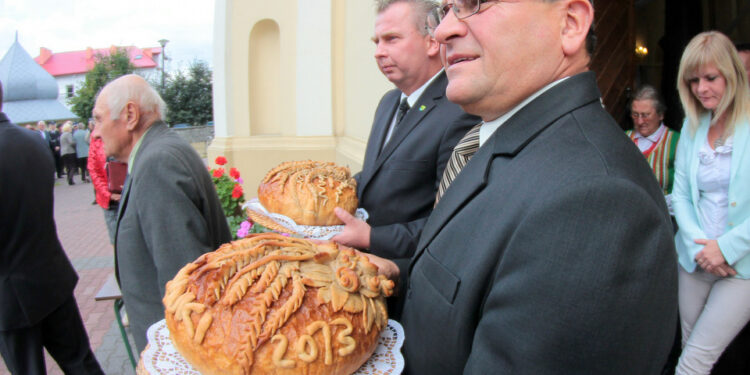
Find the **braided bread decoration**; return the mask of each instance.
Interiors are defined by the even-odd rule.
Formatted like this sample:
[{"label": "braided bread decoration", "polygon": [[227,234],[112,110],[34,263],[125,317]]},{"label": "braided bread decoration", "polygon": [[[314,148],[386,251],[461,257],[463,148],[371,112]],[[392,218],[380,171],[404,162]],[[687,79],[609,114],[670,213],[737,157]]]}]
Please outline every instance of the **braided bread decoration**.
[{"label": "braided bread decoration", "polygon": [[331,163],[312,161],[294,161],[283,163],[268,172],[260,184],[258,190],[258,198],[261,204],[270,212],[287,216],[300,225],[327,226],[343,224],[332,211],[338,206],[353,214],[357,208],[356,181],[351,177],[349,169]]},{"label": "braided bread decoration", "polygon": [[339,249],[335,243],[317,243],[266,232],[224,245],[214,252],[205,254],[181,269],[172,281],[168,282],[164,299],[166,322],[174,345],[193,366],[204,374],[351,374],[365,362],[375,349],[380,330],[387,325],[385,297],[392,294],[394,283],[377,274],[377,267],[350,249]]}]

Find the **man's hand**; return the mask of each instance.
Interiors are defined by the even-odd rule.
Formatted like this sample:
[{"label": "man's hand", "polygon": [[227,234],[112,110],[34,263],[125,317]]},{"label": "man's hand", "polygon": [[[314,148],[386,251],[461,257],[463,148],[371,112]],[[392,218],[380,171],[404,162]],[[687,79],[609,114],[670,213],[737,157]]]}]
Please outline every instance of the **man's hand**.
[{"label": "man's hand", "polygon": [[370,245],[370,225],[363,221],[356,218],[340,207],[336,207],[334,212],[338,218],[344,222],[345,227],[343,231],[332,238],[332,240],[343,245],[361,249],[369,249]]},{"label": "man's hand", "polygon": [[118,194],[114,193],[110,195],[110,199],[114,201],[118,201],[119,202],[121,198],[121,194]]},{"label": "man's hand", "polygon": [[387,278],[397,283],[399,278],[400,272],[399,268],[393,261],[373,255],[373,254],[357,251],[359,255],[367,257],[370,262],[378,267],[378,274],[384,275]]},{"label": "man's hand", "polygon": [[[394,262],[384,258],[379,257],[375,255],[354,249],[353,249],[358,255],[362,256],[367,257],[370,263],[371,263],[378,267],[378,274],[384,275],[387,278],[396,282],[398,281],[400,273],[398,266]],[[322,244],[327,243],[328,241],[313,239],[308,239],[311,243]],[[344,245],[340,245],[339,248],[347,248],[348,246]]]}]

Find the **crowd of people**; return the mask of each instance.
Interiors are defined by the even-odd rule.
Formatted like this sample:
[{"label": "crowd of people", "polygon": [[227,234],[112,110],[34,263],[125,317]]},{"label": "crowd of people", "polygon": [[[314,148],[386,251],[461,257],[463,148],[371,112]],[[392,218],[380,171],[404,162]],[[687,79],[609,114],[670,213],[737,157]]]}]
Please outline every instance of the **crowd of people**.
[{"label": "crowd of people", "polygon": [[[377,106],[361,171],[355,175],[360,205],[370,213],[367,223],[337,209],[345,228],[332,240],[365,253],[383,274],[397,282],[398,292],[389,301],[389,315],[404,325],[405,374],[567,373],[602,374],[709,374],[722,353],[750,320],[750,197],[747,193],[750,176],[750,86],[747,72],[749,51],[718,32],[701,32],[687,44],[679,66],[677,89],[686,118],[679,132],[663,123],[666,108],[656,88],[644,84],[629,101],[633,129],[624,133],[602,106],[595,73],[588,69],[595,46],[593,4],[588,0],[512,1],[376,0],[375,59],[382,74],[397,87],[384,95]],[[0,193],[41,194],[46,220],[51,220],[51,189],[57,152],[72,185],[73,165],[88,164],[99,204],[105,211],[115,252],[115,268],[138,350],[146,347],[145,329],[162,318],[164,286],[183,265],[231,240],[229,229],[208,172],[194,149],[164,125],[165,102],[144,79],[130,74],[110,82],[96,98],[92,133],[63,124],[61,133],[38,124],[39,138],[0,119],[0,142],[9,137],[27,142],[42,162],[37,190],[7,187],[18,166],[1,164]],[[3,206],[0,222],[0,286],[0,352],[11,370],[23,374],[41,359],[26,354],[48,343],[23,339],[29,330],[46,334],[45,319],[64,307],[78,338],[84,334],[71,292],[76,279],[53,232],[43,234],[50,243],[15,242],[23,227],[6,226],[9,214],[23,217],[22,206]],[[43,248],[52,251],[65,277],[48,308],[33,316],[23,315],[29,301],[9,292],[24,287],[11,277],[43,267],[35,256]],[[74,373],[98,373],[86,339],[77,342]],[[107,181],[107,161],[127,162],[127,176],[121,191],[113,192]],[[73,360],[49,350],[61,366]],[[6,265],[30,264],[20,274]],[[32,296],[48,293],[49,286],[37,286]],[[0,144],[0,163],[6,160],[6,144]],[[6,205],[25,197],[1,201]]]},{"label": "crowd of people", "polygon": [[55,174],[58,179],[62,178],[65,174],[69,185],[75,185],[74,176],[78,174],[82,182],[91,182],[87,177],[88,158],[90,139],[90,128],[93,124],[90,122],[88,128],[86,124],[71,121],[67,121],[62,124],[58,124],[54,121],[50,121],[48,125],[45,121],[38,121],[36,129],[31,125],[26,126],[27,129],[37,132],[48,146],[53,156],[55,164]]}]

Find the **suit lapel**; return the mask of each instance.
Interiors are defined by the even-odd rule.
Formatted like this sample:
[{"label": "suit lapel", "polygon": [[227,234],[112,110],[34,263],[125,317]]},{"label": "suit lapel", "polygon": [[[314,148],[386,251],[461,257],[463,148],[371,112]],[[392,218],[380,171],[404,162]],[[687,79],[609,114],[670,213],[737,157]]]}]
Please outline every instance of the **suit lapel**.
[{"label": "suit lapel", "polygon": [[129,196],[131,184],[132,179],[130,175],[127,175],[124,184],[118,209],[117,222],[117,226],[119,229],[119,224],[121,219],[124,214],[127,203]]},{"label": "suit lapel", "polygon": [[[378,125],[382,124],[382,132],[376,144],[368,143],[365,165],[363,168],[363,177],[358,188],[360,197],[366,186],[366,185],[404,140],[421,122],[428,113],[437,106],[437,101],[445,95],[445,88],[447,84],[447,78],[445,72],[441,72],[424,91],[413,107],[408,111],[400,124],[395,128],[391,138],[385,148],[378,155],[375,151],[379,152],[394,114],[400,102],[400,95],[396,95],[393,99],[388,99],[393,101],[393,107],[386,119],[381,119]],[[375,157],[370,157],[374,154]]]},{"label": "suit lapel", "polygon": [[571,77],[551,88],[522,108],[502,125],[486,142],[462,170],[446,191],[428,219],[420,238],[415,255],[411,260],[411,268],[427,246],[447,223],[475,196],[486,186],[491,165],[497,156],[512,158],[517,154],[538,135],[558,119],[576,109],[599,100],[600,94],[596,86],[596,79],[593,73],[588,72]]},{"label": "suit lapel", "polygon": [[138,153],[133,161],[133,165],[129,167],[134,174],[128,174],[124,183],[118,210],[115,235],[114,251],[115,275],[119,286],[119,272],[117,260],[118,236],[121,221],[125,213],[128,203],[133,179],[136,174],[138,161],[139,160],[138,155],[141,155],[147,147],[151,140],[157,137],[168,130],[165,123],[160,121],[153,124],[143,137],[142,141],[138,149]]},{"label": "suit lapel", "polygon": [[414,108],[410,109],[404,117],[401,123],[395,129],[390,139],[378,157],[375,164],[375,169],[378,169],[390,156],[398,146],[421,121],[436,105],[434,98],[419,99],[415,104]]},{"label": "suit lapel", "polygon": [[487,185],[487,170],[491,164],[491,147],[483,147],[490,145],[495,139],[491,139],[472,157],[446,191],[437,205],[428,218],[419,241],[418,251],[414,259],[418,258],[421,252],[426,246],[458,211],[472,198]]},{"label": "suit lapel", "polygon": [[114,238],[114,264],[115,276],[119,286],[120,284],[118,262],[117,258],[118,242],[118,236],[120,225],[121,220],[124,214],[128,201],[132,179],[131,176],[127,175],[125,180],[121,197],[119,204]]},{"label": "suit lapel", "polygon": [[[364,189],[374,175],[377,169],[376,166],[380,154],[381,148],[394,114],[398,107],[401,92],[397,89],[386,94],[388,97],[384,98],[384,110],[379,111],[376,116],[368,143],[361,177],[358,187],[358,194],[360,197]],[[392,103],[389,106],[388,102]]]}]

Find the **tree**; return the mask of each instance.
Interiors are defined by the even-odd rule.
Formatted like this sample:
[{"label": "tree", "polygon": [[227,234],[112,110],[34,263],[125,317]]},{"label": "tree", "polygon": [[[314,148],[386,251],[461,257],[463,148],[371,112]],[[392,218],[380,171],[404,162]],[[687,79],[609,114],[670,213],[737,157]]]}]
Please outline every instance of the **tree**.
[{"label": "tree", "polygon": [[186,73],[179,71],[175,74],[168,77],[165,86],[160,92],[168,108],[166,121],[172,124],[179,123],[186,123],[196,125],[202,125],[213,119],[212,91],[212,73],[207,64],[199,59],[191,63]]},{"label": "tree", "polygon": [[95,99],[100,89],[108,83],[116,78],[133,72],[134,68],[127,53],[127,49],[117,49],[115,52],[105,56],[100,54],[96,56],[96,62],[93,68],[86,74],[84,83],[77,91],[75,95],[68,100],[72,107],[71,109],[73,113],[83,120],[90,118],[95,103]]}]

